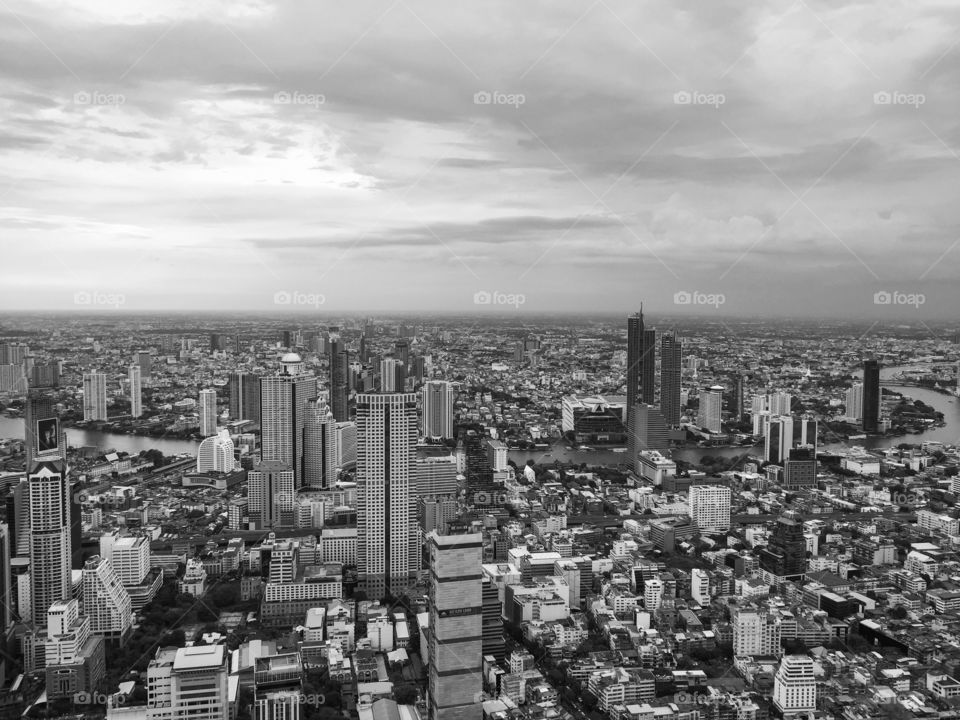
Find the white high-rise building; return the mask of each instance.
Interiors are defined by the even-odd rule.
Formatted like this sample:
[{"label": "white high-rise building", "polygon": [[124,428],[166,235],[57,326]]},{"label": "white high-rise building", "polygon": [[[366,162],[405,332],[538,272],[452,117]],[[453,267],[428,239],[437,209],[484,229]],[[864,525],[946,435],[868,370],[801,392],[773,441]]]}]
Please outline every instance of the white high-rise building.
[{"label": "white high-rise building", "polygon": [[223,645],[201,645],[183,648],[160,648],[147,668],[147,720],[229,720],[231,713],[228,688],[229,654]]},{"label": "white high-rise building", "polygon": [[89,618],[92,633],[122,643],[127,637],[132,627],[132,604],[130,596],[124,587],[117,572],[106,557],[94,556],[85,561],[82,578],[82,614]]},{"label": "white high-rise building", "polygon": [[403,370],[405,367],[401,360],[390,356],[381,360],[380,366],[381,386],[381,392],[403,392]]},{"label": "white high-rise building", "polygon": [[261,377],[261,460],[287,464],[294,472],[295,488],[303,484],[303,439],[307,401],[318,396],[316,376],[306,373],[301,357],[295,353],[287,353],[281,359],[279,372],[274,375]]},{"label": "white high-rise building", "polygon": [[644,605],[647,610],[654,611],[658,609],[662,603],[664,592],[664,586],[662,581],[657,578],[652,578],[644,582]]},{"label": "white high-rise building", "polygon": [[783,659],[775,676],[773,696],[774,705],[784,714],[791,713],[809,712],[816,709],[816,682],[813,660],[807,656],[795,655],[787,655]]},{"label": "white high-rise building", "polygon": [[107,420],[107,376],[103,373],[92,372],[83,374],[83,403],[84,421]]},{"label": "white high-rise building", "polygon": [[138,419],[142,414],[142,393],[141,370],[139,364],[131,364],[128,368],[128,374],[131,410],[131,416]]},{"label": "white high-rise building", "polygon": [[248,514],[251,520],[258,522],[258,529],[278,527],[293,527],[295,523],[294,509],[296,496],[294,473],[288,465],[274,461],[263,461],[254,466],[248,473]]},{"label": "white high-rise building", "polygon": [[411,491],[416,481],[416,448],[418,437],[417,396],[413,393],[386,393],[382,394],[359,394],[356,399],[357,455],[358,576],[370,599],[379,599],[390,593],[397,595],[407,587],[411,578],[419,569],[421,551],[416,521],[416,493]]},{"label": "white high-rise building", "polygon": [[65,462],[60,459],[38,462],[27,474],[30,525],[29,534],[31,602],[34,625],[38,627],[46,625],[48,611],[53,604],[67,601],[72,597],[70,489]]},{"label": "white high-rise building", "polygon": [[768,395],[767,400],[767,409],[774,415],[787,415],[791,414],[792,397],[790,393],[782,392],[776,392]]},{"label": "white high-rise building", "polygon": [[691,597],[702,606],[708,606],[710,603],[710,585],[709,574],[706,570],[695,568],[691,570]]},{"label": "white high-rise building", "polygon": [[132,586],[139,585],[146,577],[150,569],[150,547],[148,539],[142,536],[134,537],[118,537],[114,535],[105,535],[100,538],[100,555],[108,559],[116,572],[122,584],[126,586]]},{"label": "white high-rise building", "polygon": [[771,417],[765,428],[764,439],[764,461],[779,464],[789,458],[790,451],[794,446],[794,420],[792,416],[784,415]]},{"label": "white high-rise building", "polygon": [[224,428],[214,435],[203,440],[198,448],[197,461],[197,472],[217,472],[226,473],[233,472],[236,466],[234,451],[234,445],[228,430]]},{"label": "white high-rise building", "polygon": [[689,515],[702,532],[711,533],[727,531],[730,527],[731,503],[731,491],[729,487],[718,485],[698,485],[690,487],[689,494]]},{"label": "white high-rise building", "polygon": [[763,610],[745,610],[735,611],[733,621],[733,644],[735,656],[779,656],[781,652],[781,626],[777,617]]},{"label": "white high-rise building", "polygon": [[425,382],[422,392],[423,426],[423,437],[436,440],[453,438],[454,387],[450,382],[435,380]]},{"label": "white high-rise building", "polygon": [[81,616],[78,600],[70,599],[52,604],[49,608],[43,624],[47,629],[47,635],[44,647],[46,666],[71,664],[81,660],[84,648],[91,635],[90,622],[89,618]]},{"label": "white high-rise building", "polygon": [[346,468],[349,469],[355,467],[357,455],[357,432],[356,423],[347,421],[349,422],[338,422],[336,425],[336,455],[335,464],[337,468],[342,469]]},{"label": "white high-rise building", "polygon": [[767,427],[769,424],[772,417],[770,411],[761,410],[751,412],[752,426],[752,434],[755,436],[766,436]]},{"label": "white high-rise building", "polygon": [[858,383],[854,385],[846,391],[845,400],[845,409],[846,417],[858,422],[862,420],[863,414],[863,385]]},{"label": "white high-rise building", "polygon": [[703,429],[713,433],[719,433],[721,430],[721,419],[723,388],[722,386],[713,386],[700,392],[698,420],[698,425]]},{"label": "white high-rise building", "polygon": [[330,408],[323,397],[309,400],[305,410],[303,461],[304,472],[303,485],[308,487],[325,489],[333,487],[337,479],[337,425]]},{"label": "white high-rise building", "polygon": [[215,389],[204,389],[199,391],[199,398],[198,407],[200,426],[200,432],[205,438],[217,435],[217,397]]}]

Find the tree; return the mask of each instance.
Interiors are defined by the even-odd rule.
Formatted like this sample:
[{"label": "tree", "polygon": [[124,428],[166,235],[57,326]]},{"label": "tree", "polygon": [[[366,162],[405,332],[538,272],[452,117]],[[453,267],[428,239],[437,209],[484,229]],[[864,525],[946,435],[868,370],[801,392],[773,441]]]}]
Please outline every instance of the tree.
[{"label": "tree", "polygon": [[394,688],[393,698],[398,704],[409,705],[416,703],[418,695],[416,688],[411,685],[399,685]]}]

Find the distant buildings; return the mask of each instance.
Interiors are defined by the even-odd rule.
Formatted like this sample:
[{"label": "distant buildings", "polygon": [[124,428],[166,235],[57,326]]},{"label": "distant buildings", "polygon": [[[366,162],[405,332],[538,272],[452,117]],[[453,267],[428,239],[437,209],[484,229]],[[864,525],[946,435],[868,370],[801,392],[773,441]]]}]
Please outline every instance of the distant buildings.
[{"label": "distant buildings", "polygon": [[680,399],[682,371],[682,342],[675,332],[662,334],[661,343],[661,368],[660,407],[667,425],[674,426],[680,422],[681,412],[681,404]]},{"label": "distant buildings", "polygon": [[423,437],[434,440],[453,439],[454,402],[455,390],[451,382],[436,380],[426,381],[422,389]]},{"label": "distant buildings", "polygon": [[199,393],[198,407],[200,426],[200,434],[206,437],[216,436],[217,432],[217,397],[215,389],[202,389]]},{"label": "distant buildings", "polygon": [[787,511],[778,518],[771,538],[767,545],[761,549],[759,557],[760,568],[774,578],[799,579],[807,570],[807,551],[802,520],[798,514],[792,511]]},{"label": "distant buildings", "polygon": [[712,433],[719,433],[721,430],[721,419],[722,407],[723,387],[718,385],[705,389],[700,392],[698,423],[699,427]]},{"label": "distant buildings", "polygon": [[232,420],[246,419],[259,423],[261,414],[260,385],[260,377],[252,373],[234,373],[229,376],[227,388],[228,392],[229,414]]},{"label": "distant buildings", "polygon": [[138,418],[143,414],[142,405],[142,394],[141,371],[139,364],[131,364],[128,369],[128,375],[129,389],[131,409],[130,413],[133,418]]},{"label": "distant buildings", "polygon": [[880,365],[878,360],[869,359],[864,361],[863,368],[863,387],[862,420],[863,430],[868,433],[876,433],[879,429],[881,406]]},{"label": "distant buildings", "polygon": [[845,409],[847,418],[859,423],[863,417],[863,384],[857,383],[846,391],[845,400]]},{"label": "distant buildings", "polygon": [[107,419],[107,376],[103,373],[92,372],[83,374],[83,421],[98,421]]}]

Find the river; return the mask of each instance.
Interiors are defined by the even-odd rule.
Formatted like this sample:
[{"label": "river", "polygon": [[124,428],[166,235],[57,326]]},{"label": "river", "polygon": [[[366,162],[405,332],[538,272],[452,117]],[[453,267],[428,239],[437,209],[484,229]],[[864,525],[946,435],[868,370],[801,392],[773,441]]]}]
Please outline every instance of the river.
[{"label": "river", "polygon": [[[890,387],[893,389],[920,400],[944,414],[946,426],[932,429],[919,435],[908,435],[894,438],[874,437],[852,441],[848,445],[862,445],[868,448],[884,448],[903,443],[919,443],[923,440],[932,440],[950,444],[960,444],[960,399],[924,388],[912,387]],[[67,432],[68,444],[75,447],[96,446],[106,451],[111,449],[136,454],[144,450],[155,448],[167,455],[186,453],[195,454],[199,443],[195,441],[111,433],[92,430],[69,428]],[[566,442],[560,441],[552,448],[545,450],[510,450],[509,457],[521,466],[531,459],[539,463],[552,464],[555,459],[565,463],[596,465],[615,465],[626,462],[628,454],[615,452],[611,449],[600,449],[592,451],[566,450]],[[674,449],[673,458],[697,464],[704,455],[732,458],[745,453],[762,454],[762,444],[754,447],[722,447],[712,448],[690,447]],[[24,438],[24,419],[0,417],[0,438]],[[916,365],[882,367],[880,379],[891,379],[895,373],[904,368],[918,367]],[[849,446],[842,443],[821,445],[822,450],[838,450]]]}]

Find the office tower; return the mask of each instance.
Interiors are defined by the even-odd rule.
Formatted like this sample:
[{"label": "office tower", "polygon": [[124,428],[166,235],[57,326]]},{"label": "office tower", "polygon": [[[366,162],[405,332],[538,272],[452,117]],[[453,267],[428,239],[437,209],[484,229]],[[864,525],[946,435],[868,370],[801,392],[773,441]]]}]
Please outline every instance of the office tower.
[{"label": "office tower", "polygon": [[92,633],[90,617],[80,616],[79,603],[75,598],[53,603],[45,614],[43,625],[48,629],[43,648],[45,659],[45,680],[48,699],[56,699],[91,693],[97,689],[105,674],[105,661],[104,638]]},{"label": "office tower", "polygon": [[260,377],[252,373],[233,373],[228,377],[229,415],[232,420],[244,419],[259,422],[261,413],[260,408]]},{"label": "office tower", "polygon": [[457,468],[455,460],[451,455],[446,457],[429,457],[416,459],[416,476],[415,492],[419,495],[425,497],[445,497],[456,496],[458,492]]},{"label": "office tower", "polygon": [[703,429],[713,433],[717,433],[721,432],[721,419],[723,387],[718,385],[701,391],[698,418],[698,425]]},{"label": "office tower", "polygon": [[35,364],[30,371],[30,386],[45,387],[58,387],[61,373],[60,370],[60,362],[52,362],[54,363]]},{"label": "office tower", "polygon": [[359,341],[358,359],[361,364],[367,362],[368,358],[368,350],[366,336],[365,332],[361,334]]},{"label": "office tower", "polygon": [[816,487],[817,479],[817,464],[815,452],[811,447],[799,447],[791,450],[789,455],[784,464],[784,476],[783,487],[787,490],[795,490]]},{"label": "office tower", "polygon": [[499,597],[499,590],[489,577],[482,577],[482,656],[492,655],[499,662],[503,662],[506,656],[506,646],[503,629],[503,614],[502,603]]},{"label": "office tower", "polygon": [[330,406],[335,419],[339,422],[345,422],[349,420],[349,388],[348,375],[349,355],[344,346],[338,327],[332,325],[329,329],[330,354],[329,359],[330,378],[329,382],[330,390]]},{"label": "office tower", "polygon": [[648,450],[663,450],[669,448],[669,434],[666,420],[661,411],[658,407],[641,403],[636,406],[632,414],[632,426],[630,430],[630,445],[634,451],[631,459],[636,462],[639,453]]},{"label": "office tower", "polygon": [[295,483],[295,475],[289,465],[276,461],[265,460],[255,465],[248,473],[248,503],[249,517],[258,523],[257,529],[288,527],[294,527]]},{"label": "office tower", "polygon": [[136,419],[142,415],[142,400],[141,371],[139,365],[133,364],[128,367],[128,377],[130,389],[130,394],[131,416]]},{"label": "office tower", "polygon": [[54,603],[69,600],[71,596],[71,542],[70,489],[67,478],[66,464],[59,458],[49,460],[37,459],[27,473],[29,500],[29,528],[30,574],[33,621],[37,627],[44,625],[47,619],[47,612]]},{"label": "office tower", "polygon": [[352,422],[337,422],[335,427],[336,449],[335,466],[340,469],[352,469],[356,466],[357,452],[357,434],[356,423]]},{"label": "office tower", "polygon": [[426,382],[422,390],[423,408],[423,434],[425,438],[437,440],[453,438],[453,423],[454,389],[450,382],[434,380]]},{"label": "office tower", "polygon": [[226,473],[233,472],[236,467],[234,445],[228,430],[224,428],[217,433],[204,439],[200,444],[197,455],[197,473],[203,473],[211,472]]},{"label": "office tower", "polygon": [[681,414],[680,395],[682,370],[682,341],[673,333],[664,334],[661,339],[661,409],[666,425],[674,426],[679,423]]},{"label": "office tower", "polygon": [[[13,544],[15,540],[7,523],[0,522],[0,634],[5,634],[7,630],[13,621],[12,609],[16,598],[15,589],[12,585],[11,565],[10,560],[14,556],[16,548]],[[0,673],[6,669],[0,661]],[[0,679],[5,679],[5,675],[0,674]]]},{"label": "office tower", "polygon": [[0,364],[0,393],[8,393],[18,395],[26,391],[28,384],[23,365],[7,364]]},{"label": "office tower", "polygon": [[792,416],[782,416],[778,417],[771,417],[766,427],[764,447],[764,460],[771,463],[780,464],[789,456],[789,452],[793,448],[794,422]]},{"label": "office tower", "polygon": [[333,487],[337,479],[336,450],[337,439],[336,422],[324,398],[317,398],[307,401],[304,431],[304,469],[303,486],[325,489]]},{"label": "office tower", "polygon": [[629,415],[637,403],[655,404],[655,378],[656,366],[655,349],[656,331],[652,329],[645,329],[642,308],[640,312],[628,318],[627,359],[627,406]]},{"label": "office tower", "polygon": [[0,365],[25,365],[27,361],[27,357],[29,350],[28,345],[21,343],[4,343],[0,345]]},{"label": "office tower", "polygon": [[718,485],[695,485],[690,487],[689,494],[689,515],[703,533],[714,533],[726,531],[730,528],[731,504],[731,491],[729,487]]},{"label": "office tower", "polygon": [[783,658],[774,680],[773,699],[774,704],[783,714],[802,713],[811,713],[816,710],[816,682],[813,660],[807,656],[797,655],[788,655]]},{"label": "office tower", "polygon": [[396,341],[395,346],[395,355],[399,361],[405,367],[410,367],[410,342],[406,339],[401,339]]},{"label": "office tower", "polygon": [[733,644],[735,656],[779,656],[781,652],[781,625],[778,617],[764,610],[739,608],[733,612]]},{"label": "office tower", "polygon": [[864,431],[870,433],[878,432],[881,408],[880,365],[878,360],[870,359],[864,361],[863,370],[862,426]]},{"label": "office tower", "polygon": [[147,720],[229,720],[232,714],[229,693],[229,654],[224,645],[199,645],[185,648],[166,647],[157,649],[156,655],[147,668]]},{"label": "office tower", "polygon": [[356,401],[357,447],[357,465],[358,573],[360,582],[371,599],[378,599],[390,594],[397,596],[407,587],[410,577],[419,567],[420,550],[416,525],[412,520],[416,511],[415,498],[410,491],[416,477],[417,411],[417,396],[412,393],[359,394]]},{"label": "office tower", "polygon": [[790,393],[782,392],[776,392],[768,395],[767,400],[767,409],[774,415],[790,415],[792,407],[792,397]]},{"label": "office tower", "polygon": [[107,558],[96,555],[87,560],[83,568],[82,583],[82,614],[90,619],[90,628],[92,633],[121,644],[129,635],[132,625],[132,605],[130,596],[122,584],[118,574]]},{"label": "office tower", "polygon": [[281,333],[281,347],[288,349],[293,349],[293,333],[289,330],[283,330]]},{"label": "office tower", "polygon": [[482,558],[482,534],[441,536],[434,532],[428,536],[431,575],[430,594],[430,614],[428,636],[428,720],[480,720],[482,716],[480,697],[482,685],[483,592],[480,569]]},{"label": "office tower", "polygon": [[405,385],[405,367],[399,360],[391,355],[387,355],[380,363],[381,392],[403,392]]},{"label": "office tower", "polygon": [[710,602],[710,585],[709,574],[706,570],[695,568],[691,570],[691,595],[692,599],[702,606],[709,606]]},{"label": "office tower", "polygon": [[745,405],[745,396],[746,374],[742,372],[737,374],[734,383],[734,391],[731,400],[731,413],[735,422],[739,422],[747,412]]},{"label": "office tower", "polygon": [[845,409],[846,417],[852,419],[857,422],[861,422],[863,415],[863,384],[857,383],[846,391],[845,400]]},{"label": "office tower", "polygon": [[204,389],[199,391],[199,400],[198,404],[200,427],[200,434],[205,437],[215,436],[217,433],[217,398],[215,389]]},{"label": "office tower", "polygon": [[413,362],[411,370],[411,374],[414,378],[416,385],[421,384],[425,379],[427,370],[426,359],[425,357],[418,355],[413,358]]},{"label": "office tower", "polygon": [[488,499],[497,496],[500,490],[495,481],[492,463],[487,451],[485,440],[474,431],[470,430],[463,436],[463,443],[466,465],[465,471],[467,500],[468,503],[473,503],[477,498],[484,497]]},{"label": "office tower", "polygon": [[277,374],[261,378],[261,460],[283,463],[293,470],[296,487],[301,486],[303,479],[303,434],[308,400],[317,397],[317,387],[316,378],[306,372],[300,356],[294,353],[287,353],[281,360],[281,367]]},{"label": "office tower", "polygon": [[759,556],[760,569],[777,578],[794,579],[802,577],[807,568],[807,551],[802,518],[795,511],[786,511],[778,518],[771,538],[767,545],[761,549]]},{"label": "office tower", "polygon": [[109,560],[121,583],[124,587],[139,585],[146,577],[150,569],[150,549],[149,540],[145,537],[119,537],[115,535],[106,535],[100,537],[100,556]]},{"label": "office tower", "polygon": [[210,348],[211,352],[216,352],[224,350],[225,346],[223,337],[218,333],[211,333],[209,337],[210,339]]},{"label": "office tower", "polygon": [[57,406],[58,402],[57,389],[50,387],[30,387],[27,391],[25,406],[25,422],[24,431],[26,459],[26,467],[30,467],[35,458],[47,458],[54,457],[66,461],[67,453],[66,434],[58,418]]},{"label": "office tower", "polygon": [[[149,380],[152,375],[152,354],[148,351],[139,351],[135,357],[135,361],[140,367],[142,380]],[[171,336],[164,336],[172,338]]]},{"label": "office tower", "polygon": [[107,419],[107,376],[103,373],[92,372],[83,374],[83,421],[98,421]]}]

